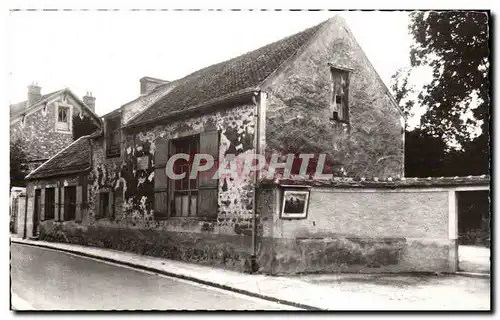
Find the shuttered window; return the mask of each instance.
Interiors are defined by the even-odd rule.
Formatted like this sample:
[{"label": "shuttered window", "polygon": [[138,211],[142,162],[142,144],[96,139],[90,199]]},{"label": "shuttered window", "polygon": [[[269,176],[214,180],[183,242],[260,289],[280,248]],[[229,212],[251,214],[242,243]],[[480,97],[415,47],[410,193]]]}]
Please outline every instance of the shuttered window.
[{"label": "shuttered window", "polygon": [[154,206],[155,218],[164,218],[168,217],[168,181],[166,173],[166,166],[169,156],[169,141],[165,139],[159,139],[155,141],[154,169]]},{"label": "shuttered window", "polygon": [[[208,131],[200,134],[173,140],[160,139],[155,142],[155,146],[154,205],[156,218],[177,217],[200,217],[214,219],[217,217],[218,204],[218,179],[212,179],[218,167],[219,151],[219,131]],[[194,179],[190,179],[191,171],[193,167],[194,156],[199,153],[211,155],[214,159],[214,166],[210,170],[199,173]],[[188,161],[181,159],[176,160],[173,167],[174,173],[179,174],[185,173],[185,178],[176,180],[168,178],[166,174],[166,165],[169,158],[175,154],[185,153],[190,156]]]},{"label": "shuttered window", "polygon": [[199,136],[197,135],[174,140],[173,139],[171,146],[173,150],[174,154],[184,153],[189,155],[189,160],[179,159],[174,163],[173,169],[175,174],[184,174],[184,178],[174,180],[172,183],[173,190],[172,192],[171,211],[172,216],[180,217],[197,216],[198,210],[198,176],[194,179],[190,179],[194,158],[197,153],[199,153]]},{"label": "shuttered window", "polygon": [[348,71],[338,69],[334,68],[331,68],[332,82],[332,95],[331,108],[332,116],[331,120],[343,122],[348,122],[349,111],[348,108],[348,99],[349,79],[349,75]]}]

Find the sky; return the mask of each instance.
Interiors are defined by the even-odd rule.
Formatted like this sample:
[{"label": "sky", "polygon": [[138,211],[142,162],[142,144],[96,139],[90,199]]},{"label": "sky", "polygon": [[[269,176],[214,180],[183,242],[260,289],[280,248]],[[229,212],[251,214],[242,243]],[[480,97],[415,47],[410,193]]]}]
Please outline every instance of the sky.
[{"label": "sky", "polygon": [[132,11],[15,11],[10,13],[7,26],[7,62],[9,103],[15,103],[26,99],[28,84],[35,83],[42,87],[42,94],[68,87],[81,98],[89,90],[96,99],[96,111],[100,116],[136,98],[139,94],[139,79],[148,76],[169,80],[174,80],[202,68],[255,49],[319,23],[337,14],[343,16],[357,40],[388,87],[390,78],[401,67],[409,66],[409,48],[412,40],[408,32],[408,12],[333,12],[329,11],[311,12],[245,12]]}]

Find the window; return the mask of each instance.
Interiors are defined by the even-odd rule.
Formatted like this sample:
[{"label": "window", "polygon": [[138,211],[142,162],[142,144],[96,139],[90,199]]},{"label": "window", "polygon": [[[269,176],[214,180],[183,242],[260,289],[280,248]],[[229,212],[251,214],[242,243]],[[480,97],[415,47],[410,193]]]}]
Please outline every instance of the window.
[{"label": "window", "polygon": [[99,201],[100,205],[99,210],[99,216],[101,217],[105,217],[107,214],[109,210],[109,193],[104,193],[104,192],[99,194]]},{"label": "window", "polygon": [[349,79],[349,75],[348,71],[343,70],[331,67],[332,83],[332,91],[331,112],[332,120],[342,122],[348,122],[349,111],[348,108],[348,97]]},{"label": "window", "polygon": [[192,169],[193,159],[199,150],[199,136],[190,136],[190,137],[179,139],[172,141],[172,145],[174,154],[184,153],[189,155],[189,160],[181,159],[177,160],[174,164],[174,173],[179,174],[185,174],[184,178],[173,181],[172,216],[196,216],[197,214],[198,177],[195,179],[190,179],[190,174]]},{"label": "window", "polygon": [[114,193],[112,192],[107,191],[103,191],[99,193],[99,202],[98,219],[105,218],[109,218],[110,220],[114,219]]},{"label": "window", "polygon": [[120,147],[121,133],[120,129],[121,125],[121,118],[117,117],[118,118],[108,119],[106,122],[107,134],[106,132],[107,146],[107,156],[111,157],[120,156]]},{"label": "window", "polygon": [[45,220],[50,220],[54,219],[55,215],[55,188],[46,188],[45,191]]},{"label": "window", "polygon": [[[219,156],[219,131],[210,131],[194,135],[173,140],[160,139],[155,142],[155,149],[154,166],[155,170],[154,181],[154,204],[155,218],[161,219],[171,217],[196,217],[208,219],[214,219],[217,217],[218,205],[218,180],[213,178],[213,172],[205,172],[200,174],[194,179],[190,179],[191,172],[195,155],[202,150],[203,153],[211,155],[217,164]],[[181,159],[176,160],[173,167],[174,173],[179,174],[185,173],[184,179],[174,180],[167,179],[166,171],[166,164],[170,156],[180,153],[189,154],[189,160]]]},{"label": "window", "polygon": [[70,126],[71,110],[69,106],[65,106],[59,105],[57,107],[57,118],[56,129],[60,131],[68,131],[70,130]]},{"label": "window", "polygon": [[69,110],[69,108],[64,106],[59,106],[58,111],[58,122],[68,122]]},{"label": "window", "polygon": [[76,214],[76,188],[77,187],[74,186],[70,187],[65,187],[64,190],[64,220],[66,221],[75,220]]}]

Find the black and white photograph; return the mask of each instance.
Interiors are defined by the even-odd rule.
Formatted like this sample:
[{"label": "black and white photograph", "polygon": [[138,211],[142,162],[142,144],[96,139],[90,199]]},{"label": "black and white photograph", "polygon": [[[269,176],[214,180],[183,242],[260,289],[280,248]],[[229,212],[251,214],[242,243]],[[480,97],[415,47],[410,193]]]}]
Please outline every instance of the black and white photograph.
[{"label": "black and white photograph", "polygon": [[88,9],[84,8],[7,8],[5,32],[6,98],[8,105],[10,156],[9,199],[5,190],[5,209],[9,205],[9,311],[16,316],[26,311],[348,311],[457,311],[492,312],[492,166],[493,40],[495,11],[482,1],[472,3],[483,9],[412,10],[286,9],[175,9]]},{"label": "black and white photograph", "polygon": [[290,219],[295,218],[307,218],[307,209],[309,198],[309,191],[299,191],[285,190],[283,198],[283,207],[281,215],[282,218],[286,218]]}]

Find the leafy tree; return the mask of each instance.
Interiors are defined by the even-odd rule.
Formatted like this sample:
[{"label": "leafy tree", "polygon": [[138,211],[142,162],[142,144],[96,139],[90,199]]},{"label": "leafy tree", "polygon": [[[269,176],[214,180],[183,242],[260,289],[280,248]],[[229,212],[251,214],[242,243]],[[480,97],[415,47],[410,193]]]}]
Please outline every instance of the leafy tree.
[{"label": "leafy tree", "polygon": [[[407,156],[416,153],[422,153],[429,158],[423,162],[441,163],[441,169],[431,168],[424,172],[410,167],[406,169],[416,171],[425,176],[431,176],[435,174],[452,175],[487,174],[489,170],[489,111],[490,107],[489,88],[489,61],[488,28],[489,16],[483,12],[472,12],[450,11],[448,12],[415,12],[410,15],[409,30],[414,40],[410,53],[411,69],[398,71],[393,77],[393,88],[395,96],[407,115],[411,115],[415,105],[423,106],[426,110],[421,119],[419,131],[407,135]],[[412,69],[426,65],[432,69],[433,79],[429,84],[423,87],[415,101],[408,101],[408,95],[414,88],[410,87],[408,79]],[[443,153],[435,151],[429,153],[425,141],[430,142],[432,137],[445,143]],[[417,149],[409,152],[412,147]],[[410,164],[415,160],[409,159]]]},{"label": "leafy tree", "polygon": [[24,187],[25,185],[25,178],[27,174],[28,170],[26,163],[27,158],[25,152],[25,148],[24,144],[20,138],[15,140],[11,140],[10,145],[10,186],[13,187],[13,186]]}]

